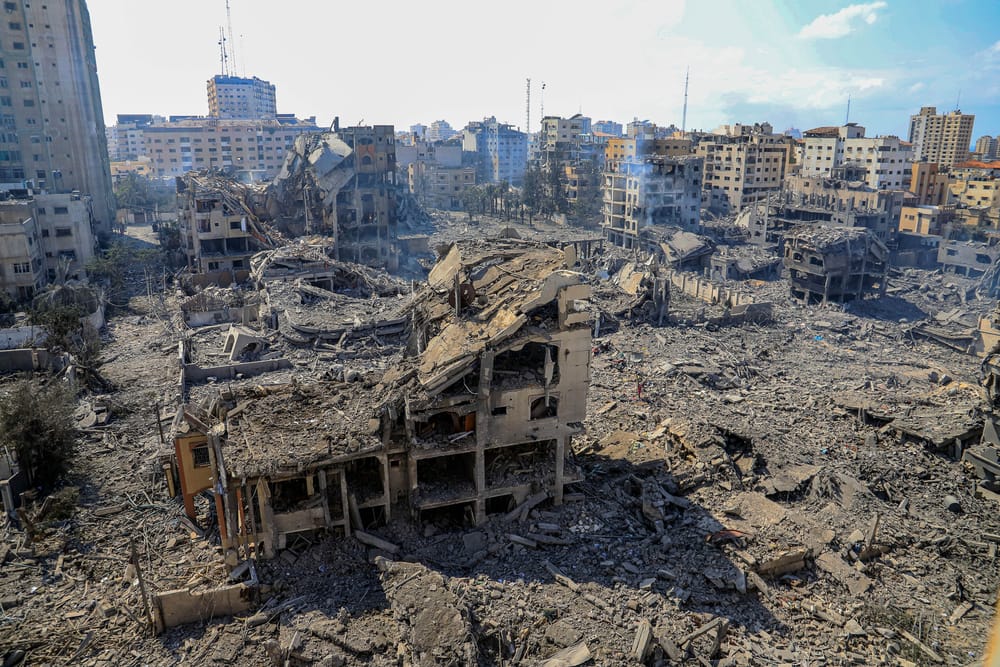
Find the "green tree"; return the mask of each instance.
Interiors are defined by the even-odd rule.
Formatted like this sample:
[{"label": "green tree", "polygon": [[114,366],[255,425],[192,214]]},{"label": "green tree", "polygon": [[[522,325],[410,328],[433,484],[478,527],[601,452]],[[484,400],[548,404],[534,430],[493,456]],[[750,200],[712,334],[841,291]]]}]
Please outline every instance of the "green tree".
[{"label": "green tree", "polygon": [[542,171],[536,164],[529,164],[526,169],[523,182],[521,199],[524,206],[529,217],[529,223],[541,210],[545,196]]},{"label": "green tree", "polygon": [[546,175],[546,185],[545,189],[547,201],[543,209],[550,214],[555,213],[566,213],[568,210],[568,202],[565,189],[565,176],[563,163],[557,160],[549,163]]},{"label": "green tree", "polygon": [[17,452],[18,462],[31,484],[49,488],[64,474],[75,444],[74,397],[66,385],[58,380],[45,385],[38,381],[25,379],[17,382],[0,398],[0,444]]}]

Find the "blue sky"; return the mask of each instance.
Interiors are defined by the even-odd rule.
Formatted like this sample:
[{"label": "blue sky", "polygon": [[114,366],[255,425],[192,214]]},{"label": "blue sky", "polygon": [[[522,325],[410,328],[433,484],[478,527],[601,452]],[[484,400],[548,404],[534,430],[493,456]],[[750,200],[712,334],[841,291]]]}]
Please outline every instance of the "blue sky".
[{"label": "blue sky", "polygon": [[[512,0],[501,3],[439,0],[375,3],[231,0],[238,73],[265,77],[277,86],[279,111],[315,116],[325,125],[337,114],[343,123],[390,123],[402,127],[443,118],[456,127],[489,114],[522,127],[525,123],[525,78],[532,77],[531,126],[536,131],[542,112],[565,116],[581,111],[595,119],[626,121],[636,117],[681,125],[684,67],[691,66],[687,128],[711,129],[722,123],[768,121],[778,130],[842,123],[851,96],[851,120],[866,125],[869,134],[906,134],[909,115],[930,104],[941,112],[953,109],[960,92],[962,111],[976,114],[974,136],[1000,134],[1000,0],[879,0],[857,3],[822,0],[635,0],[612,3]],[[106,118],[112,122],[117,113],[205,114],[205,81],[220,71],[218,32],[225,19],[225,0],[178,0],[155,3],[130,0],[89,0]]]}]

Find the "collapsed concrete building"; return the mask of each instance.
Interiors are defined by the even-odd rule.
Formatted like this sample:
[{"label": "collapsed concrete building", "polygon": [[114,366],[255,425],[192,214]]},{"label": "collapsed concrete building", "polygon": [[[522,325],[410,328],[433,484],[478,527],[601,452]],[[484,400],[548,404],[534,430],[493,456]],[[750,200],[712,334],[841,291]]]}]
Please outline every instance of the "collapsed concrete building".
[{"label": "collapsed concrete building", "polygon": [[819,299],[823,304],[831,301],[844,302],[854,299],[862,299],[867,294],[877,293],[881,297],[887,288],[888,248],[866,228],[800,228],[785,239],[784,265],[788,272],[792,296],[807,302]]},{"label": "collapsed concrete building", "polygon": [[[187,397],[174,422],[174,468],[187,515],[196,517],[196,497],[208,492],[228,559],[273,556],[298,534],[323,530],[347,535],[403,517],[479,524],[489,515],[550,498],[560,504],[566,486],[582,478],[572,461],[570,443],[585,418],[591,348],[590,286],[572,269],[565,252],[540,244],[506,241],[453,245],[430,274],[427,286],[412,293],[380,298],[361,276],[355,288],[344,289],[345,265],[328,266],[332,278],[323,286],[316,273],[275,275],[261,284],[271,313],[260,318],[270,328],[255,332],[243,326],[227,333],[221,355],[250,362],[206,371],[233,379],[221,390],[201,372],[184,381]],[[313,359],[290,364],[273,348],[281,345]],[[264,362],[277,370],[265,378],[252,377]]]},{"label": "collapsed concrete building", "polygon": [[791,176],[786,179],[785,188],[779,193],[772,193],[759,203],[747,207],[737,216],[736,225],[747,229],[750,242],[757,244],[779,243],[784,236],[799,225],[858,228],[866,228],[884,242],[895,232],[906,194],[900,190],[873,189],[865,184],[856,168],[849,166],[835,168],[833,177],[811,176]]},{"label": "collapsed concrete building", "polygon": [[321,233],[336,239],[336,257],[340,260],[395,270],[399,263],[397,227],[395,134],[392,125],[360,126],[341,129],[335,120],[333,132],[299,136],[276,177],[268,188],[267,209],[272,218],[305,234]]},{"label": "collapsed concrete building", "polygon": [[272,230],[265,230],[248,203],[249,191],[242,184],[222,176],[206,173],[190,172],[176,179],[178,210],[182,249],[187,259],[187,267],[192,273],[214,275],[229,274],[229,281],[237,282],[246,278],[250,257],[263,248],[271,247],[282,238]]}]

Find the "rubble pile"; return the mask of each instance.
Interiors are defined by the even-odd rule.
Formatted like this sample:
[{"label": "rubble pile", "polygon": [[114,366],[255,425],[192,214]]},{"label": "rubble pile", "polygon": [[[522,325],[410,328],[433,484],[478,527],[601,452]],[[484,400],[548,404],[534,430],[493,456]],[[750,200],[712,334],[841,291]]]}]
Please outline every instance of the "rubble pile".
[{"label": "rubble pile", "polygon": [[[86,399],[103,410],[82,410],[80,448],[69,483],[78,490],[78,502],[27,502],[33,533],[11,520],[0,529],[0,658],[20,654],[31,664],[450,665],[572,665],[971,664],[981,655],[997,601],[1000,518],[973,467],[958,458],[979,440],[992,405],[980,382],[980,359],[914,326],[962,324],[993,310],[962,279],[914,270],[893,273],[886,297],[810,306],[790,297],[788,280],[748,281],[740,288],[773,311],[767,322],[726,320],[712,310],[733,310],[656,282],[664,269],[620,249],[601,249],[583,232],[558,238],[546,224],[516,226],[517,235],[545,242],[476,239],[511,224],[485,219],[481,227],[456,218],[434,232],[447,245],[425,286],[412,286],[373,269],[331,259],[320,245],[303,243],[262,252],[252,260],[253,291],[239,300],[228,290],[166,296],[167,307],[188,313],[255,304],[259,317],[173,329],[157,317],[135,315],[111,319],[99,370],[116,389]],[[174,487],[178,453],[197,457],[187,470],[204,476],[205,488],[185,497]],[[153,627],[149,615],[187,620]]]}]

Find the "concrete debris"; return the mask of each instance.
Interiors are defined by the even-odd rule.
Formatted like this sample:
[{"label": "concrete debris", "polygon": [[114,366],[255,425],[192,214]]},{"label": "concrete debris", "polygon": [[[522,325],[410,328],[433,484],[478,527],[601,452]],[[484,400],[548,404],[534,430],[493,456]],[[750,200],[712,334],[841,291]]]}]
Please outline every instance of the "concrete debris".
[{"label": "concrete debris", "polygon": [[[356,254],[363,235],[341,244],[304,231],[304,193],[312,225],[345,220],[329,196],[353,167],[354,146],[303,144],[271,200],[280,219],[266,219],[265,194],[206,187],[220,207],[252,240],[227,286],[193,277],[163,293],[160,306],[137,284],[128,315],[111,317],[95,368],[109,381],[102,389],[81,389],[78,444],[71,477],[80,494],[68,503],[17,484],[17,457],[0,449],[0,497],[11,516],[0,530],[0,659],[25,663],[367,665],[966,664],[981,656],[996,600],[1000,539],[996,353],[941,343],[995,309],[966,278],[911,268],[871,272],[883,249],[858,235],[808,236],[785,247],[864,264],[864,296],[890,282],[882,298],[854,299],[860,267],[808,291],[826,306],[788,297],[797,280],[768,273],[779,256],[766,242],[743,251],[745,237],[727,218],[703,226],[708,253],[674,238],[679,264],[606,244],[595,230],[437,212],[420,246],[439,249],[426,280],[404,280]],[[34,368],[41,351],[26,350],[14,368]],[[767,319],[746,314],[766,304]]]}]

